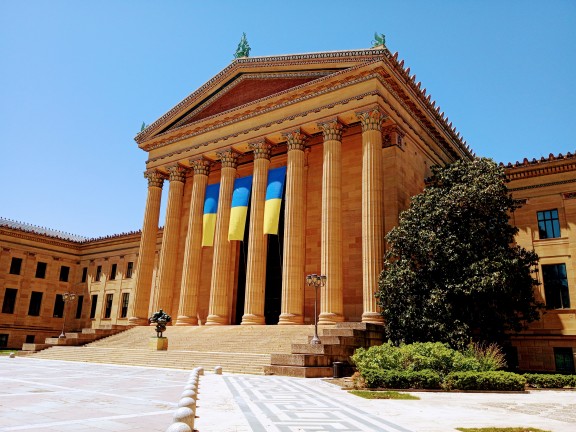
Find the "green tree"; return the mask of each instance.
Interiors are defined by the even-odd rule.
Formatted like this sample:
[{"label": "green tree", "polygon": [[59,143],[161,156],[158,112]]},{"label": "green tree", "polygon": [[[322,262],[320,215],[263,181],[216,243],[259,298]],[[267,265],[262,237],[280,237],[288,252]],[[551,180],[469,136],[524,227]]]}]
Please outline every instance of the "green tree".
[{"label": "green tree", "polygon": [[517,207],[507,189],[504,169],[489,159],[483,158],[470,161],[458,161],[445,167],[434,167],[432,177],[425,191],[413,198],[409,209],[401,214],[399,224],[386,235],[388,249],[376,296],[384,318],[387,335],[394,343],[410,343],[420,341],[436,341],[445,342],[456,348],[463,348],[472,341],[504,343],[508,331],[520,331],[525,324],[539,318],[540,303],[535,300],[534,287],[539,283],[531,277],[531,270],[539,260],[535,253],[514,244],[514,237],[518,229],[509,224],[509,216]]}]

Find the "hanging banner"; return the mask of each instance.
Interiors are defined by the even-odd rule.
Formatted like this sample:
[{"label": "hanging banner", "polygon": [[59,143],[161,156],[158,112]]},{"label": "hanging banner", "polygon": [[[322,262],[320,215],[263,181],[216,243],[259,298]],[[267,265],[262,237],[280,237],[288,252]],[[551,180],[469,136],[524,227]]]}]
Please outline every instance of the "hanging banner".
[{"label": "hanging banner", "polygon": [[204,205],[203,218],[202,246],[213,246],[216,223],[216,220],[220,183],[207,185]]},{"label": "hanging banner", "polygon": [[286,166],[269,170],[264,213],[264,234],[278,234],[278,229],[282,199],[286,174]]},{"label": "hanging banner", "polygon": [[252,176],[235,179],[229,226],[228,240],[237,240],[242,241],[244,237],[246,222],[252,182]]}]

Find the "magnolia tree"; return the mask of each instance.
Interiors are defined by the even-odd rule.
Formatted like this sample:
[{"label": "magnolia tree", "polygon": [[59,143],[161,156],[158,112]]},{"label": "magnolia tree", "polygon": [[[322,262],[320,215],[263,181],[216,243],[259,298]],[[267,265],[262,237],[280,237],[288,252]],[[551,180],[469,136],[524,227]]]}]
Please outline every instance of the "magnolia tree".
[{"label": "magnolia tree", "polygon": [[482,158],[471,161],[459,161],[445,167],[435,167],[428,186],[423,192],[413,198],[409,209],[401,214],[399,224],[386,235],[388,250],[376,295],[384,320],[388,338],[395,343],[425,341],[441,341],[459,349],[472,341],[503,343],[510,333],[519,331],[528,323],[537,319],[542,305],[534,298],[534,288],[538,283],[531,275],[531,271],[538,262],[538,255],[515,244],[513,239],[518,229],[510,225],[509,218],[517,206],[507,190],[505,170],[489,159]]}]

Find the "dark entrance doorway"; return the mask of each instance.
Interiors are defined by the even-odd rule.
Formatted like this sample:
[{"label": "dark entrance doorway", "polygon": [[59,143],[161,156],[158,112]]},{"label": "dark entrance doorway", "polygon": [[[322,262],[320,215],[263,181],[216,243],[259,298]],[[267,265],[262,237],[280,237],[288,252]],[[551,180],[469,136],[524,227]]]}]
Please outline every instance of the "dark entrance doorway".
[{"label": "dark entrance doorway", "polygon": [[282,268],[283,246],[284,224],[284,211],[285,197],[283,193],[279,222],[278,235],[268,235],[267,265],[266,270],[265,310],[264,311],[266,325],[273,325],[278,323],[281,310],[282,284]]}]

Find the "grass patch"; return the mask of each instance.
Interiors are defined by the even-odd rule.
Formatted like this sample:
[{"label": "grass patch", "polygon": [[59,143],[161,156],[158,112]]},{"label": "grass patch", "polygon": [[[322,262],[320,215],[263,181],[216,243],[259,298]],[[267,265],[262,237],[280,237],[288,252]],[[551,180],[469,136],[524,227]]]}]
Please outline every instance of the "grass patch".
[{"label": "grass patch", "polygon": [[411,400],[419,400],[420,398],[407,393],[403,393],[392,391],[378,391],[356,390],[350,390],[349,393],[363,398],[370,399],[388,399]]},{"label": "grass patch", "polygon": [[489,427],[485,428],[455,428],[459,431],[464,432],[552,432],[550,431],[545,431],[540,429],[529,427],[511,427],[513,428],[507,427]]},{"label": "grass patch", "polygon": [[13,352],[16,353],[17,353],[18,350],[0,350],[0,355],[8,355]]}]

